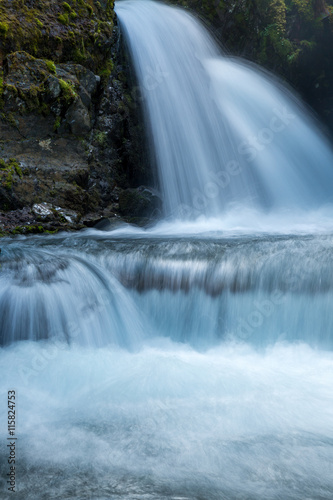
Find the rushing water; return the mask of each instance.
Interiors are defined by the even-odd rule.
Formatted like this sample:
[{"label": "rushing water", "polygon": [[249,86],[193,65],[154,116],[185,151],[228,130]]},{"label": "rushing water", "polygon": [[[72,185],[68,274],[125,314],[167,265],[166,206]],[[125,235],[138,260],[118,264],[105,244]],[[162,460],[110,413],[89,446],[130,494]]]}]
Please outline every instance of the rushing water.
[{"label": "rushing water", "polygon": [[212,217],[234,203],[268,209],[287,208],[311,208],[332,201],[333,169],[333,150],[300,102],[282,85],[257,67],[235,58],[223,57],[209,34],[196,19],[182,10],[146,0],[130,0],[117,3],[116,11],[129,47],[143,97],[152,144],[155,151],[166,216],[195,218],[202,213]]},{"label": "rushing water", "polygon": [[7,390],[16,390],[16,499],[21,500],[83,499],[172,500],[331,500],[333,494],[333,216],[329,202],[333,191],[331,148],[299,103],[268,76],[232,59],[223,58],[203,28],[189,15],[175,8],[144,1],[119,3],[117,11],[129,43],[144,94],[169,219],[148,231],[126,226],[110,232],[91,230],[72,235],[2,238],[0,258],[0,442],[1,498],[8,500],[14,495],[8,491]]},{"label": "rushing water", "polygon": [[[333,490],[333,406],[331,385],[333,373],[332,337],[333,315],[333,237],[328,233],[314,236],[292,235],[173,237],[152,236],[143,232],[129,235],[90,231],[74,236],[23,238],[2,241],[0,284],[0,339],[4,346],[0,352],[1,400],[5,400],[7,389],[15,388],[17,392],[18,452],[17,479],[19,499],[91,498],[232,500],[240,499],[331,499]],[[8,467],[5,441],[1,439],[1,471],[4,478]],[[1,421],[6,422],[6,406],[1,404]],[[4,425],[0,435],[5,438]]]}]

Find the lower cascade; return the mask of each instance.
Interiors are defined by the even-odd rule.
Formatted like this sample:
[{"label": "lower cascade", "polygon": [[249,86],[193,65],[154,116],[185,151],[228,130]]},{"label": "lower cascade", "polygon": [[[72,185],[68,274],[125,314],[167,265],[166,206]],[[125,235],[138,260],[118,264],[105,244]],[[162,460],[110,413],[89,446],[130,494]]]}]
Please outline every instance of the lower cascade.
[{"label": "lower cascade", "polygon": [[165,204],[165,220],[148,230],[126,225],[109,231],[87,230],[74,234],[2,238],[0,258],[0,373],[1,377],[0,434],[1,498],[10,498],[6,482],[9,464],[7,395],[16,392],[16,495],[19,500],[71,498],[103,500],[109,498],[171,500],[331,500],[333,493],[333,397],[333,230],[331,206],[333,165],[331,145],[299,102],[283,86],[257,68],[222,55],[200,23],[184,11],[160,3],[127,0],[119,2],[116,8],[144,97],[144,105]]},{"label": "lower cascade", "polygon": [[[188,344],[196,349],[206,350],[226,341],[245,342],[257,347],[267,347],[278,341],[302,341],[314,347],[331,349],[333,345],[333,315],[331,311],[333,288],[332,237],[327,235],[317,236],[278,236],[214,238],[156,238],[144,236],[139,239],[113,237],[111,232],[109,238],[79,237],[72,248],[74,237],[63,240],[47,238],[6,245],[1,255],[0,294],[0,344],[7,345],[18,340],[49,340],[94,348],[112,346],[135,351],[154,338],[167,338],[173,341]],[[93,242],[93,253],[89,248]]]}]

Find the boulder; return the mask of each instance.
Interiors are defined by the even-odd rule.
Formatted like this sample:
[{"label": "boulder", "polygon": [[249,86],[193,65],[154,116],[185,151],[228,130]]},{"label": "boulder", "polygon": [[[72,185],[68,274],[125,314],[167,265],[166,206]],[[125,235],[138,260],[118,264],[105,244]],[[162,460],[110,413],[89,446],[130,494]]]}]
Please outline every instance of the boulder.
[{"label": "boulder", "polygon": [[156,191],[151,188],[148,188],[144,186],[140,186],[139,188],[129,188],[124,190],[119,193],[119,210],[122,215],[127,216],[154,219],[161,217],[162,201],[160,196]]},{"label": "boulder", "polygon": [[80,98],[71,105],[67,112],[65,116],[71,131],[75,135],[82,136],[88,133],[91,129],[91,121],[89,113],[87,109],[82,102],[81,98]]}]

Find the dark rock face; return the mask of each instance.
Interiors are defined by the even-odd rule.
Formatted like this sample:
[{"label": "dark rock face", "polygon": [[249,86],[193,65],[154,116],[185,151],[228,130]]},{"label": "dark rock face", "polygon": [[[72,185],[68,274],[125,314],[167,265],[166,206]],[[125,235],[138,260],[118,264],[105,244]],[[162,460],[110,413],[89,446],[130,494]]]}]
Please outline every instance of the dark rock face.
[{"label": "dark rock face", "polygon": [[37,58],[44,58],[52,61],[56,64],[72,62],[81,64],[95,73],[105,70],[107,65],[107,53],[111,46],[115,15],[113,8],[113,0],[105,0],[102,4],[91,0],[62,2],[64,0],[31,0],[27,1],[15,0],[1,0],[0,5],[0,59],[5,59],[8,54],[19,51],[25,51]]},{"label": "dark rock face", "polygon": [[119,209],[121,214],[128,217],[154,219],[161,217],[162,201],[159,195],[156,191],[141,185],[138,189],[129,189],[123,190],[119,196]]},{"label": "dark rock face", "polygon": [[18,52],[8,55],[3,92],[4,107],[7,112],[12,114],[12,122],[8,125],[15,125],[21,135],[25,137],[33,135],[40,138],[53,133],[62,125],[63,129],[76,135],[83,135],[91,131],[91,104],[97,88],[97,76],[89,70],[78,64],[69,64],[51,65],[49,61],[34,58],[26,52]]},{"label": "dark rock face", "polygon": [[[8,26],[8,34],[0,40],[0,213],[0,232],[23,232],[40,232],[59,228],[78,229],[86,225],[90,227],[107,218],[119,220],[120,214],[128,220],[134,217],[136,222],[144,222],[154,211],[144,207],[140,198],[140,209],[132,202],[133,214],[130,208],[119,209],[119,201],[123,192],[144,184],[153,184],[145,147],[145,140],[140,108],[135,99],[135,91],[126,75],[128,63],[123,56],[112,3],[108,0],[99,8],[98,3],[88,12],[77,5],[77,17],[73,13],[69,25],[58,20],[63,14],[63,2],[33,2],[34,16],[47,26],[48,37],[43,35],[44,28],[30,26],[31,11],[19,3],[6,1],[6,15],[0,6],[0,19],[4,15]],[[53,216],[45,219],[35,211],[34,206],[48,206]],[[59,215],[60,211],[73,211],[76,215],[70,221]],[[22,17],[23,32],[17,23],[18,14]],[[78,55],[79,36],[81,56]],[[76,8],[73,3],[71,13]]]},{"label": "dark rock face", "polygon": [[72,133],[77,136],[83,136],[87,134],[92,128],[91,123],[89,112],[86,106],[82,102],[81,98],[78,98],[70,107],[66,113],[65,118],[69,126]]}]

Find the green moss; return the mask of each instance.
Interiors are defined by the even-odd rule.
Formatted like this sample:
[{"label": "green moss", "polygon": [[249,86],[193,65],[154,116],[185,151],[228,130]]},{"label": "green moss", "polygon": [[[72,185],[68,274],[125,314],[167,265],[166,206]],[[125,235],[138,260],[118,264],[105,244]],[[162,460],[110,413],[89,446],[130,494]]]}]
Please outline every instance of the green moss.
[{"label": "green moss", "polygon": [[77,47],[76,47],[73,54],[73,60],[75,63],[82,64],[84,65],[87,58],[87,57],[84,52]]},{"label": "green moss", "polygon": [[[109,35],[101,29],[100,46],[96,44],[93,35],[96,31],[98,22],[105,23],[110,20],[109,9],[114,3],[105,0],[96,4],[96,0],[72,0],[64,1],[37,0],[28,3],[23,0],[0,1],[0,31],[2,60],[10,53],[24,50],[40,58],[46,58],[63,63],[74,60],[85,65],[95,73],[109,55],[108,48],[105,43],[107,38],[112,37],[112,26],[109,22]],[[74,33],[74,36],[69,35],[68,31],[63,29],[61,23]],[[84,52],[81,47],[82,38],[86,46]],[[75,58],[72,56],[76,50]]]},{"label": "green moss", "polygon": [[71,82],[67,82],[59,78],[59,82],[62,93],[61,97],[68,104],[75,101],[76,100],[78,96],[75,90],[74,86]]},{"label": "green moss", "polygon": [[11,126],[16,127],[17,127],[17,123],[13,113],[9,112],[11,113],[8,113],[7,117],[7,121]]},{"label": "green moss", "polygon": [[57,116],[54,123],[53,128],[54,131],[56,132],[60,126],[61,122],[61,120],[60,116]]},{"label": "green moss", "polygon": [[107,0],[106,10],[106,14],[108,18],[108,19],[112,21],[114,18],[114,0]]},{"label": "green moss", "polygon": [[56,74],[56,67],[53,61],[47,60],[46,59],[46,64],[48,69],[50,73]]},{"label": "green moss", "polygon": [[67,2],[63,2],[62,7],[63,5],[63,9],[67,12],[71,12],[72,8],[71,7]]},{"label": "green moss", "polygon": [[309,21],[312,20],[313,14],[313,3],[315,3],[308,0],[293,0],[293,3],[296,7],[298,12],[304,19]]},{"label": "green moss", "polygon": [[21,179],[23,175],[22,173],[22,170],[18,162],[15,158],[10,158],[8,163],[8,167],[11,168],[12,172],[14,169],[16,173]]},{"label": "green moss", "polygon": [[8,31],[9,27],[7,23],[5,22],[0,22],[0,35],[1,35],[5,37],[7,36]]},{"label": "green moss", "polygon": [[61,24],[66,25],[70,24],[69,23],[69,19],[68,14],[59,14],[58,16],[58,20]]},{"label": "green moss", "polygon": [[18,162],[15,158],[10,158],[7,162],[0,158],[0,178],[2,186],[7,190],[11,191],[12,187],[13,177],[15,174],[22,178],[23,174]]},{"label": "green moss", "polygon": [[11,191],[12,187],[12,181],[13,173],[11,170],[7,175],[3,183],[4,188],[9,191]]},{"label": "green moss", "polygon": [[23,175],[21,167],[18,165],[15,167],[15,170],[17,174],[21,179]]},{"label": "green moss", "polygon": [[114,65],[111,59],[107,61],[105,65],[98,73],[101,78],[103,81],[103,83],[106,83],[110,76],[114,68]]},{"label": "green moss", "polygon": [[44,85],[42,84],[38,86],[36,85],[31,85],[27,91],[18,90],[18,94],[20,98],[24,101],[29,111],[34,111],[36,110],[44,113],[45,109],[41,109],[42,104],[44,103],[43,99],[43,95],[45,91]]},{"label": "green moss", "polygon": [[301,47],[312,51],[313,50],[316,48],[316,42],[312,41],[305,40],[301,40],[300,43],[300,45]]},{"label": "green moss", "polygon": [[29,225],[25,226],[17,226],[9,232],[14,235],[25,234],[40,234],[45,232],[50,233],[52,232],[48,231],[44,231],[46,230],[40,225]]},{"label": "green moss", "polygon": [[98,145],[103,148],[104,147],[106,146],[107,133],[105,132],[100,131],[96,131],[95,134],[94,138]]}]

